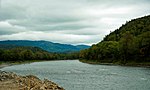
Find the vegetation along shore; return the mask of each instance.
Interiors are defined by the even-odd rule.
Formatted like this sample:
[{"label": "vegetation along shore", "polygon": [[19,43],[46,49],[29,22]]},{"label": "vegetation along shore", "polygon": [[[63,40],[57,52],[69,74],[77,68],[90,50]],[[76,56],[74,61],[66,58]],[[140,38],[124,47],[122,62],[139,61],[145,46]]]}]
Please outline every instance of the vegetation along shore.
[{"label": "vegetation along shore", "polygon": [[124,24],[118,29],[117,29],[109,34],[110,35],[106,35],[102,41],[97,44],[92,45],[89,49],[81,50],[80,53],[79,58],[85,62],[89,63],[110,63],[122,65],[141,66],[150,66],[150,15],[143,17],[131,20],[132,21],[127,22]]}]

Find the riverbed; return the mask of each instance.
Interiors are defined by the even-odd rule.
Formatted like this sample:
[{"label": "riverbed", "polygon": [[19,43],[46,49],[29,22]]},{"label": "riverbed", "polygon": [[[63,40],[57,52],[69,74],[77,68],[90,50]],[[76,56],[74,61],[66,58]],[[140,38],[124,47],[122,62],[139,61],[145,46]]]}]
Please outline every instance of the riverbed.
[{"label": "riverbed", "polygon": [[11,66],[5,67],[0,69],[1,70],[7,71],[14,72],[20,75],[35,75],[39,77],[40,79],[44,79],[45,78],[51,80],[55,82],[66,89],[67,90],[150,90],[150,68],[136,67],[121,66],[105,65],[96,65],[88,64],[80,62],[77,60],[66,60],[62,61],[52,61],[36,62],[28,64],[24,64]]}]

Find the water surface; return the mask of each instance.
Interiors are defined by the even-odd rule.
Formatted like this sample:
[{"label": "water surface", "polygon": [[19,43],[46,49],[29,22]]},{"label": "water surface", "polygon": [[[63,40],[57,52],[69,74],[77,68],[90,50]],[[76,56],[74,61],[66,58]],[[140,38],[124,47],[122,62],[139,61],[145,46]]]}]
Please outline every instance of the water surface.
[{"label": "water surface", "polygon": [[150,90],[150,68],[134,67],[115,66],[103,65],[94,65],[82,63],[77,60],[66,60],[64,61],[53,61],[37,62],[28,64],[16,65],[3,68],[1,70],[9,71],[14,72],[21,75],[31,75],[29,74],[35,75],[42,79],[46,78],[47,79],[51,80],[57,83],[61,86],[65,88],[67,90]]}]

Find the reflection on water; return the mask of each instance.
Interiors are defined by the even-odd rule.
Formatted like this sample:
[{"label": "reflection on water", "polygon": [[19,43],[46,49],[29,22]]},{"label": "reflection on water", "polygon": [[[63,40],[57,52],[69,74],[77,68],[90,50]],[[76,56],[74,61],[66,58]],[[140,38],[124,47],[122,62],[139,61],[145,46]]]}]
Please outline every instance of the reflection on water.
[{"label": "reflection on water", "polygon": [[2,69],[2,70],[15,72],[22,75],[27,75],[31,74],[36,75],[40,78],[42,79],[46,78],[51,80],[57,83],[62,86],[67,90],[150,90],[150,70],[149,68],[131,67],[112,66],[104,65],[93,65],[82,63],[77,60],[68,61],[55,61],[39,62],[35,62],[35,63],[18,65],[6,67]]}]

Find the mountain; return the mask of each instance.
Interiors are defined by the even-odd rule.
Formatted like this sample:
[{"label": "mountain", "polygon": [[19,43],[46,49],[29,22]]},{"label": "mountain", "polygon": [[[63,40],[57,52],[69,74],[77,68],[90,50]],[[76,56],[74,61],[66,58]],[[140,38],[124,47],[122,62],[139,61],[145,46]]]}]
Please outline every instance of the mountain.
[{"label": "mountain", "polygon": [[86,49],[90,48],[90,46],[84,45],[78,45],[76,46],[79,50]]},{"label": "mountain", "polygon": [[110,35],[106,35],[102,41],[97,44],[93,45],[89,49],[83,50],[80,53],[80,59],[82,59],[94,62],[111,63],[119,63],[123,64],[134,63],[144,62],[149,63],[150,61],[150,15],[143,17],[131,20],[132,21],[127,22],[124,24],[118,29],[117,29],[109,34]]},{"label": "mountain", "polygon": [[89,48],[89,46],[83,45],[79,45],[75,46],[67,44],[53,43],[54,42],[44,41],[36,41],[22,40],[8,40],[6,41],[0,41],[0,45],[6,45],[21,46],[27,46],[38,47],[49,52],[63,53],[72,52],[80,51],[80,50]]},{"label": "mountain", "polygon": [[14,45],[10,45],[6,44],[8,45],[2,44],[0,44],[0,49],[3,50],[11,50],[15,49],[26,50],[31,50],[33,52],[48,52],[42,49],[37,47],[27,46],[20,46]]},{"label": "mountain", "polygon": [[128,32],[135,37],[137,37],[142,34],[145,33],[149,32],[150,30],[150,15],[148,16],[147,16],[140,18],[134,19],[128,22],[125,23],[127,24],[123,24],[119,29],[117,29],[113,32],[111,32],[108,36],[107,34],[103,41],[118,41],[122,38],[124,34]]}]

